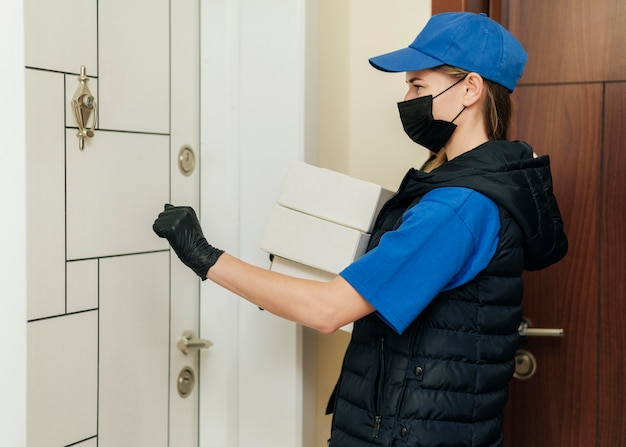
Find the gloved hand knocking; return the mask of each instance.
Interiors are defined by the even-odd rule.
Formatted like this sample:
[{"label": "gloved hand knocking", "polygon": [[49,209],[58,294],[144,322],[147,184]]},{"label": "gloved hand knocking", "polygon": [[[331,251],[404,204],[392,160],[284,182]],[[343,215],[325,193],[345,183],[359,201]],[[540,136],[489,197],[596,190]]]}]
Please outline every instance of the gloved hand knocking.
[{"label": "gloved hand knocking", "polygon": [[184,206],[177,207],[167,203],[153,225],[153,230],[159,237],[166,238],[181,261],[190,268],[204,281],[208,271],[217,261],[224,252],[210,245],[205,238],[195,212],[193,208]]}]

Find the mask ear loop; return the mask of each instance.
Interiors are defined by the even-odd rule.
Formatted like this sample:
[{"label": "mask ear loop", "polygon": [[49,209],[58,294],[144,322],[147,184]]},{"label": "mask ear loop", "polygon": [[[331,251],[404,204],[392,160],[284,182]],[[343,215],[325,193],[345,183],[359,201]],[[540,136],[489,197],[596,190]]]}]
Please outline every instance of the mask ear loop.
[{"label": "mask ear loop", "polygon": [[461,78],[454,83],[450,86],[438,94],[432,97],[434,99],[446,92],[464,80],[467,76],[466,74],[463,78]]},{"label": "mask ear loop", "polygon": [[466,106],[463,106],[462,110],[453,118],[455,119],[452,119],[451,123],[455,123],[454,122],[466,108]]},{"label": "mask ear loop", "polygon": [[[441,95],[455,86],[464,80],[467,76],[466,74],[465,76],[459,79],[454,83],[443,91],[438,94],[435,96],[433,96],[433,100],[437,97]],[[455,123],[454,122],[466,108],[466,106],[463,106],[462,110],[452,119],[451,123]]]}]

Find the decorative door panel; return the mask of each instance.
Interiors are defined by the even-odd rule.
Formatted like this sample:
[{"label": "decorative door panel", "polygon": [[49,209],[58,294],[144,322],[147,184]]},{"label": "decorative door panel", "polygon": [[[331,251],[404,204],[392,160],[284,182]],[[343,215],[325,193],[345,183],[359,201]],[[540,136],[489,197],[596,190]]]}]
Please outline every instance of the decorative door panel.
[{"label": "decorative door panel", "polygon": [[[178,168],[179,148],[187,145],[199,159],[199,1],[58,0],[25,0],[28,253],[28,447],[107,447],[131,445],[139,447],[195,447],[198,443],[198,384],[183,398],[177,394],[178,373],[186,367],[197,374],[197,355],[185,355],[176,348],[178,338],[186,329],[198,332],[199,280],[170,253],[168,244],[153,233],[151,227],[157,213],[169,201],[199,206],[199,169],[183,173]],[[80,66],[86,66],[87,86],[95,98],[99,118],[93,137],[85,137],[83,150],[79,149],[77,120],[71,105],[79,80]]]},{"label": "decorative door panel", "polygon": [[67,262],[66,267],[66,307],[68,313],[75,313],[98,308],[99,295],[98,291],[99,271],[99,263],[98,259],[88,259],[79,261]]},{"label": "decorative door panel", "polygon": [[28,430],[28,446],[65,446],[94,436],[97,431],[98,339],[98,312],[94,310],[59,318],[47,319],[28,323],[28,383],[29,399],[36,395],[36,402],[30,400],[27,408],[28,426],[37,428]]},{"label": "decorative door panel", "polygon": [[150,229],[157,213],[169,196],[169,136],[99,130],[94,138],[86,143],[86,147],[82,152],[78,148],[74,130],[67,129],[68,148],[67,155],[67,259],[78,259],[157,250],[167,248],[166,242],[156,237]]},{"label": "decorative door panel", "polygon": [[[540,442],[550,446],[591,446],[595,437],[596,387],[585,385],[597,382],[597,368],[571,368],[571,365],[588,365],[597,363],[597,311],[598,257],[597,248],[600,236],[597,222],[600,160],[590,148],[600,148],[601,142],[602,88],[600,84],[566,85],[519,86],[514,95],[517,107],[513,139],[523,139],[532,143],[536,152],[550,156],[554,185],[569,242],[568,254],[563,260],[545,270],[525,273],[524,316],[536,327],[564,329],[563,337],[531,337],[522,341],[520,348],[532,353],[536,359],[536,373],[527,380],[512,380],[505,422],[506,440],[514,447]],[[538,401],[542,401],[540,411],[536,409]]]},{"label": "decorative door panel", "polygon": [[99,82],[101,91],[100,128],[155,133],[169,133],[170,67],[169,0],[109,0],[99,2],[99,22],[112,24],[99,29]]},{"label": "decorative door panel", "polygon": [[25,32],[25,66],[66,73],[76,72],[81,64],[87,66],[90,71],[97,72],[98,52],[98,37],[97,33],[98,21],[98,2],[94,0],[57,0],[53,1],[31,0],[24,0]]},{"label": "decorative door panel", "polygon": [[37,272],[38,281],[29,281],[28,286],[27,319],[32,320],[65,313],[65,212],[64,208],[65,180],[64,152],[65,146],[64,101],[64,74],[34,70],[26,70],[26,153],[28,170],[27,181],[27,207],[28,211],[27,230],[27,264],[28,272]]},{"label": "decorative door panel", "polygon": [[[529,58],[521,82],[525,84],[535,84],[549,81],[553,83],[573,83],[623,80],[626,69],[626,59],[615,56],[623,54],[623,43],[626,39],[626,9],[622,0],[567,0],[558,2],[542,1],[534,1],[530,4],[523,0],[506,0],[508,27],[520,40],[529,53]],[[532,51],[536,48],[542,51]]]},{"label": "decorative door panel", "polygon": [[98,447],[115,447],[125,445],[153,447],[168,447],[168,439],[169,321],[169,254],[164,252],[101,259],[100,264],[100,358]]}]

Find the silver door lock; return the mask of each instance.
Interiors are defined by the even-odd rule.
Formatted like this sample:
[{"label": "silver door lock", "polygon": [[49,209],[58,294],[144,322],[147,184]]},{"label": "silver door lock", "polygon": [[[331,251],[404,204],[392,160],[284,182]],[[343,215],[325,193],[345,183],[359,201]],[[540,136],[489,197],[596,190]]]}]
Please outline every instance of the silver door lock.
[{"label": "silver door lock", "polygon": [[536,360],[534,356],[530,351],[522,350],[518,350],[515,355],[514,359],[515,363],[514,377],[521,380],[526,380],[531,378],[535,373],[537,368],[537,364]]},{"label": "silver door lock", "polygon": [[180,148],[178,156],[178,164],[180,172],[185,176],[190,176],[195,169],[196,161],[195,154],[192,148],[187,145],[185,145]]},{"label": "silver door lock", "polygon": [[195,382],[195,376],[194,372],[192,368],[187,366],[180,371],[177,381],[177,387],[178,393],[181,398],[185,398],[189,396],[194,388]]}]

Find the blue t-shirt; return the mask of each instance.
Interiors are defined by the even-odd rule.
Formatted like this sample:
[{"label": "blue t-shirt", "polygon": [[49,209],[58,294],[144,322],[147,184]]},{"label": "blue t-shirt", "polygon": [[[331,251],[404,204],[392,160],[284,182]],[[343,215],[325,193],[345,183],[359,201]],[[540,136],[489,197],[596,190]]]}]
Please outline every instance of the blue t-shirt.
[{"label": "blue t-shirt", "polygon": [[496,250],[500,225],[498,208],[494,202],[482,194],[470,189],[458,187],[437,188],[425,195],[419,203],[405,212],[400,227],[383,235],[378,246],[354,262],[339,274],[376,309],[380,317],[398,333],[402,333],[439,293],[459,286],[471,280],[488,265]]}]

